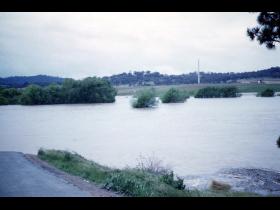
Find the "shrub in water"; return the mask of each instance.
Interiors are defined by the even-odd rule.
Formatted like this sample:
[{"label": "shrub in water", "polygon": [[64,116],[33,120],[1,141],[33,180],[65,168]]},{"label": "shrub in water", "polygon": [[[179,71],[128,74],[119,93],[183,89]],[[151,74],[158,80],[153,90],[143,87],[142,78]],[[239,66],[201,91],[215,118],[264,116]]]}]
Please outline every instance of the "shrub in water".
[{"label": "shrub in water", "polygon": [[232,86],[228,87],[206,87],[201,89],[196,93],[195,98],[222,98],[237,97],[241,95],[237,93],[239,92],[238,91],[236,87]]},{"label": "shrub in water", "polygon": [[145,90],[137,92],[133,97],[134,98],[132,104],[133,107],[136,108],[147,108],[155,106],[157,103],[157,101],[155,97],[155,91],[151,89],[149,90]]},{"label": "shrub in water", "polygon": [[161,97],[162,103],[174,103],[183,102],[189,97],[186,92],[184,92],[174,88],[171,88]]},{"label": "shrub in water", "polygon": [[275,93],[274,90],[267,88],[269,89],[266,89],[258,94],[258,96],[265,97],[273,97]]}]

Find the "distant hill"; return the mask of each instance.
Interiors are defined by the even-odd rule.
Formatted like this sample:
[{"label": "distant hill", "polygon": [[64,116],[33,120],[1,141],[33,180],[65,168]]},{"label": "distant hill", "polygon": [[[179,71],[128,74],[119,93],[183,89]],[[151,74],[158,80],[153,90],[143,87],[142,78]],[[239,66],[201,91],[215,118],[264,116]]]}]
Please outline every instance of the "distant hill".
[{"label": "distant hill", "polygon": [[[162,74],[158,72],[144,71],[136,71],[132,73],[123,73],[115,75],[102,77],[109,81],[113,85],[168,85],[189,84],[193,84],[197,83],[197,73],[193,72],[186,74],[176,75],[172,75]],[[235,73],[231,72],[226,73],[204,72],[200,72],[200,79],[201,83],[232,83],[239,82],[243,80],[249,80],[256,79],[269,78],[280,79],[280,67],[272,67],[272,68],[261,70],[256,71]],[[16,76],[4,78],[0,78],[0,86],[13,87],[25,87],[30,84],[36,84],[41,86],[45,86],[54,83],[61,84],[65,78],[43,75],[38,75],[36,76]]]},{"label": "distant hill", "polygon": [[18,88],[27,86],[30,84],[36,84],[41,86],[45,86],[50,84],[53,83],[61,84],[63,82],[64,78],[57,77],[44,75],[37,75],[35,76],[16,76],[4,78],[0,78],[0,84],[1,86],[12,87],[18,87]]},{"label": "distant hill", "polygon": [[[115,85],[169,85],[188,84],[192,84],[197,83],[197,72],[192,72],[187,74],[175,75],[170,75],[162,74],[158,72],[142,71],[136,71],[132,73],[123,73],[106,77],[102,77]],[[201,83],[232,83],[237,82],[241,79],[264,78],[280,78],[280,67],[272,67],[272,68],[256,71],[235,73],[231,72],[225,73],[217,73],[211,72],[207,73],[203,72],[200,72],[200,79]]]}]

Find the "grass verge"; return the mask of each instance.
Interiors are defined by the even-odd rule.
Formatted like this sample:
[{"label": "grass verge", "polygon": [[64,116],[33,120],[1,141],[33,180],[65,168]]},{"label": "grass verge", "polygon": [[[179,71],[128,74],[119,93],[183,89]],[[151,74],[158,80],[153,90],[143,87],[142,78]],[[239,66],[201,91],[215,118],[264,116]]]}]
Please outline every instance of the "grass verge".
[{"label": "grass verge", "polygon": [[37,154],[40,159],[45,161],[59,169],[64,171],[70,174],[78,176],[95,183],[104,188],[122,193],[127,196],[146,197],[198,197],[202,196],[215,197],[233,197],[256,196],[256,194],[230,191],[221,191],[207,190],[201,191],[184,189],[185,187],[181,178],[175,177],[172,171],[167,171],[165,170],[154,172],[150,170],[137,168],[113,169],[99,164],[84,158],[79,154],[58,150],[48,150],[40,149]]}]

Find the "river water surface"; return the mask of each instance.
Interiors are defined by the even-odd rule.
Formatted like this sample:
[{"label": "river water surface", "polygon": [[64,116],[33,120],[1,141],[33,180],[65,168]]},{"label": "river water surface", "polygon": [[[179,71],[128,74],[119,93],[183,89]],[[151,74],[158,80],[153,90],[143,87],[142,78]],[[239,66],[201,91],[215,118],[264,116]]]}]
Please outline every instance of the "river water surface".
[{"label": "river water surface", "polygon": [[118,96],[113,104],[63,105],[21,106],[20,105],[0,106],[0,151],[20,151],[26,153],[36,153],[40,147],[51,149],[60,149],[74,151],[89,159],[108,166],[116,167],[135,166],[139,160],[139,156],[159,158],[165,164],[169,165],[180,176],[214,173],[223,168],[263,168],[280,170],[280,150],[276,145],[276,141],[280,134],[280,97],[268,98],[257,97],[252,94],[245,94],[241,97],[226,99],[188,99],[186,103],[172,104],[159,104],[158,108],[146,109],[132,109],[130,103],[130,97],[124,96]]}]

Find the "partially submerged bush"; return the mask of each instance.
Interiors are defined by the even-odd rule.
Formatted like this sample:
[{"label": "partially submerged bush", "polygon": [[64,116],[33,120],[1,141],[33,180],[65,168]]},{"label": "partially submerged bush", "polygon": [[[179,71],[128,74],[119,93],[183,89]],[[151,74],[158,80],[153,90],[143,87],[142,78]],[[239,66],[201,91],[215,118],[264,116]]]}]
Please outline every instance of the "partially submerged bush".
[{"label": "partially submerged bush", "polygon": [[275,91],[271,89],[268,88],[266,89],[261,92],[257,94],[257,96],[264,97],[273,97],[275,95]]},{"label": "partially submerged bush", "polygon": [[198,90],[198,91],[195,96],[195,98],[223,98],[236,97],[240,96],[240,95],[237,88],[233,86],[228,86],[230,87],[206,87]]},{"label": "partially submerged bush", "polygon": [[155,92],[153,89],[149,89],[151,90],[144,90],[136,92],[137,93],[133,96],[133,100],[132,105],[134,108],[147,108],[155,106],[157,103]]},{"label": "partially submerged bush", "polygon": [[174,103],[185,102],[188,97],[189,97],[187,93],[183,91],[173,88],[170,88],[161,98],[162,103]]}]

